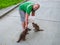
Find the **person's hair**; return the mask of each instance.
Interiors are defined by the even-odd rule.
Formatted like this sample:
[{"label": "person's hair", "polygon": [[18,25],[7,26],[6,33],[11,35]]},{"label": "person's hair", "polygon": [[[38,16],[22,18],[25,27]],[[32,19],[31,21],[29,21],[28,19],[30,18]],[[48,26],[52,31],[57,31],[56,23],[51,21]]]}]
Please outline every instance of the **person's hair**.
[{"label": "person's hair", "polygon": [[40,6],[37,2],[37,4],[34,5],[38,5],[38,9]]},{"label": "person's hair", "polygon": [[[38,9],[40,6],[39,4],[35,4],[32,6],[37,5],[38,5]],[[33,12],[37,11],[33,9],[32,9]]]}]

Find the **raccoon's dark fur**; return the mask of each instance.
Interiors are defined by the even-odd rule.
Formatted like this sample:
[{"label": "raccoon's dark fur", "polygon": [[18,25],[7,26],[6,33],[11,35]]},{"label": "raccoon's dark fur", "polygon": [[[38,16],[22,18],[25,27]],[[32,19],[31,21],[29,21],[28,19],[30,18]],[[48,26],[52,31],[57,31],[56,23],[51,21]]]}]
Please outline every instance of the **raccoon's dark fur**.
[{"label": "raccoon's dark fur", "polygon": [[25,39],[27,34],[28,34],[28,30],[26,28],[25,31],[22,32],[20,36],[18,42],[17,40],[18,44],[21,40],[27,40]]},{"label": "raccoon's dark fur", "polygon": [[40,31],[44,31],[41,29],[40,28],[37,24],[33,23],[32,24],[34,28],[34,29],[35,32]]}]

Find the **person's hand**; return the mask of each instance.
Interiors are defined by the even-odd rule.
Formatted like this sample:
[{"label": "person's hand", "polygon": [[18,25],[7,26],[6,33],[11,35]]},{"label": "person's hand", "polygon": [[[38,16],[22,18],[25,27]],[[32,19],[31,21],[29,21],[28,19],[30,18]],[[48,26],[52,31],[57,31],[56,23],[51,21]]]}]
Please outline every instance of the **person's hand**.
[{"label": "person's hand", "polygon": [[36,15],[31,15],[34,16]]},{"label": "person's hand", "polygon": [[33,10],[32,12],[32,16],[35,16],[35,12]]}]

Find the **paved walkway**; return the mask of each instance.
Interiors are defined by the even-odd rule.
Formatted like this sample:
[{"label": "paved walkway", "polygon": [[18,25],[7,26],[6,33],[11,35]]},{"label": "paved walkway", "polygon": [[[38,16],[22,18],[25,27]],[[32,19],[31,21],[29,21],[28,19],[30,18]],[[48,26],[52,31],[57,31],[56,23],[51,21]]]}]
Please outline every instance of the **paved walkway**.
[{"label": "paved walkway", "polygon": [[54,0],[56,1],[52,0],[37,0],[39,1],[34,0],[34,2],[36,2],[40,4],[41,4],[41,8],[36,12],[35,21],[44,31],[42,32],[37,32],[37,33],[33,31],[33,29],[32,25],[33,24],[29,23],[29,27],[30,29],[31,27],[32,31],[30,31],[26,38],[28,40],[24,41],[20,42],[21,43],[16,43],[17,39],[18,41],[19,36],[22,31],[21,23],[20,20],[20,16],[18,10],[18,8],[17,8],[6,16],[4,18],[0,19],[0,45],[60,45],[60,4],[59,0]]}]

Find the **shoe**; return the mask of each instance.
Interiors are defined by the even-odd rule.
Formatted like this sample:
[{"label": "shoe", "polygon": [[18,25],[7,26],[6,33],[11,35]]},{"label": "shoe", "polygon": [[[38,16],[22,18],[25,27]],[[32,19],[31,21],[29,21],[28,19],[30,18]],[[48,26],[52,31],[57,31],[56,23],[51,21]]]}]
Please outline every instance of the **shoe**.
[{"label": "shoe", "polygon": [[26,29],[29,31],[31,31],[31,29],[29,28]]}]

